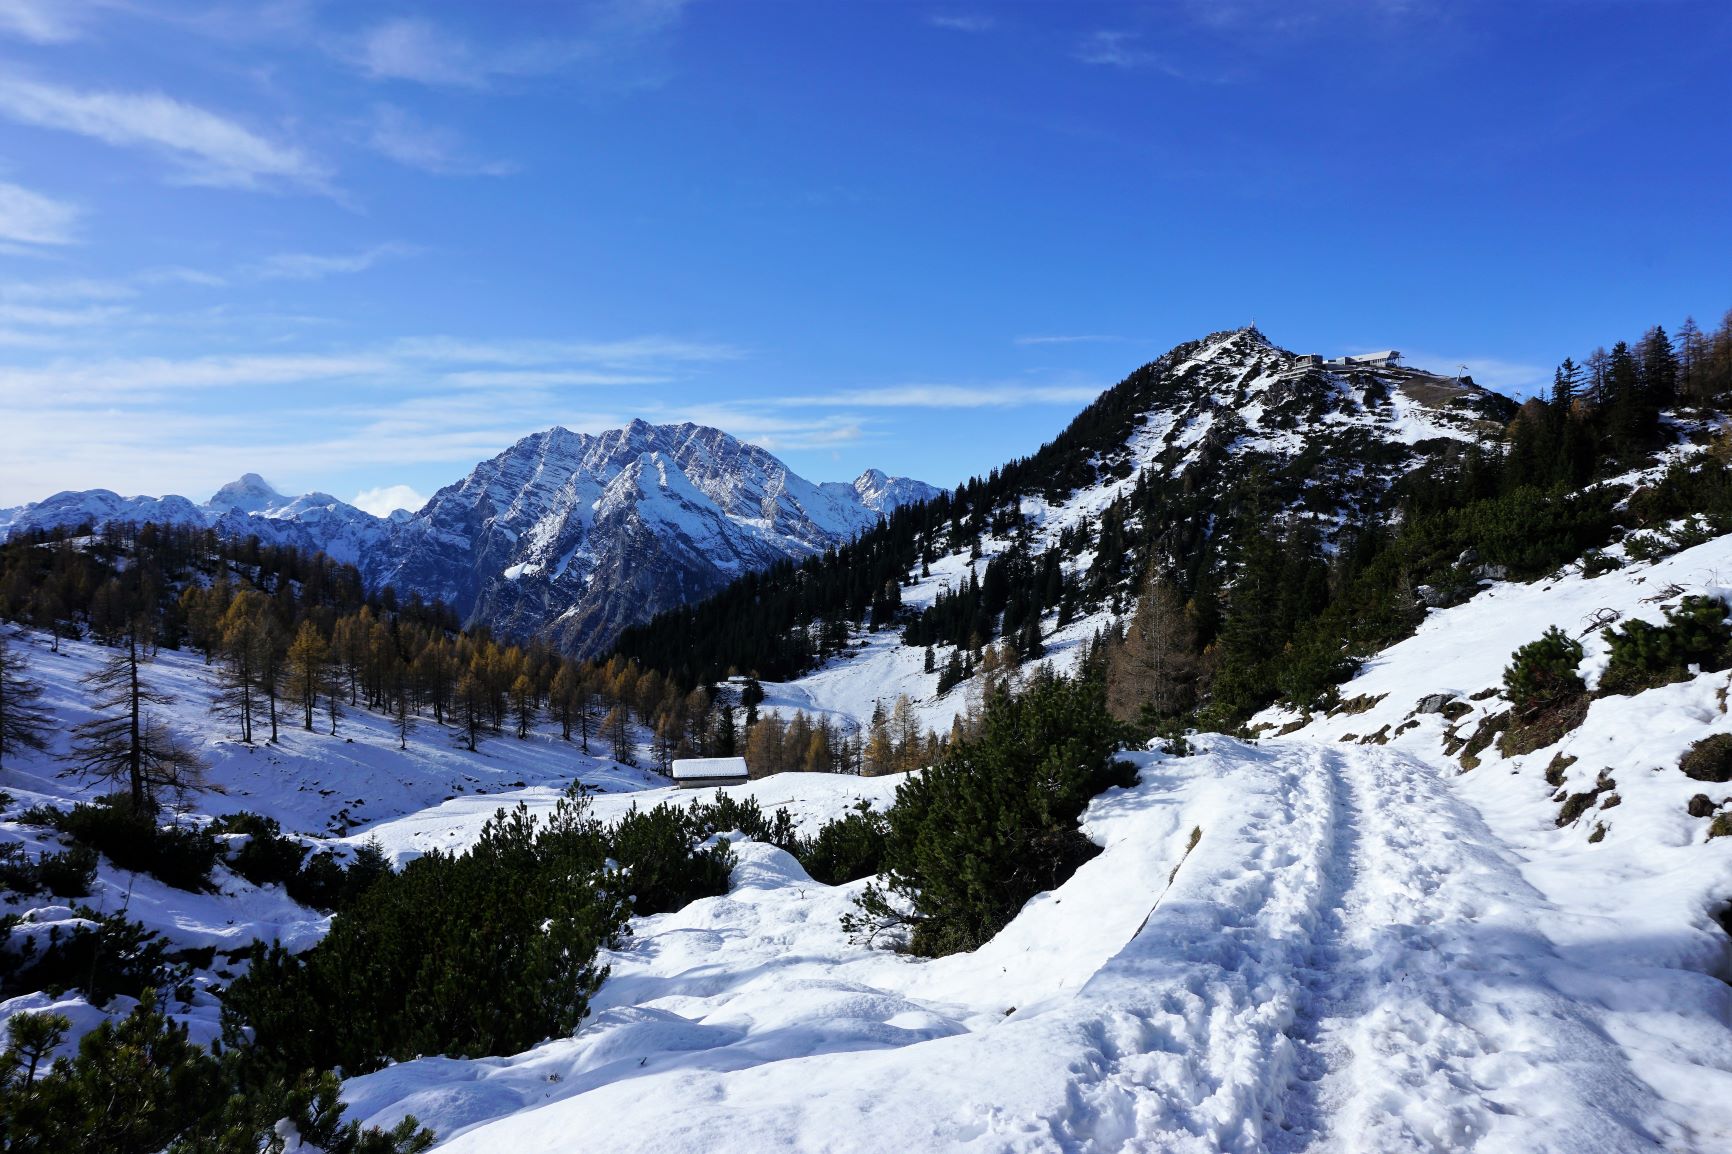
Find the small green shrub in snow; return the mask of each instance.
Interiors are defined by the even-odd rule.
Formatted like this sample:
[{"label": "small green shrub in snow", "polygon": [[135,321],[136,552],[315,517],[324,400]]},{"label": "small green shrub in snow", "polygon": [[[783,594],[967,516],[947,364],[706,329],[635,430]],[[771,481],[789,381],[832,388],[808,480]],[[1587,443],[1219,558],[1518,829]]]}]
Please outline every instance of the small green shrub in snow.
[{"label": "small green shrub in snow", "polygon": [[55,896],[65,898],[79,898],[89,896],[95,884],[99,858],[95,852],[84,846],[75,846],[63,852],[41,854],[35,866],[36,880],[41,889]]},{"label": "small green shrub in snow", "polygon": [[1665,609],[1665,624],[1659,625],[1637,619],[1602,633],[1610,647],[1610,658],[1599,687],[1602,693],[1627,695],[1689,678],[1692,664],[1705,671],[1724,669],[1732,655],[1732,629],[1726,622],[1727,607],[1716,598],[1693,595],[1683,598],[1679,605]]},{"label": "small green shrub in snow", "polygon": [[703,808],[666,805],[631,813],[611,830],[590,815],[587,797],[575,789],[544,822],[535,820],[524,806],[496,813],[470,851],[460,855],[432,852],[378,878],[337,915],[325,940],[302,956],[255,945],[247,974],[232,984],[225,998],[225,1037],[240,1044],[250,1036],[255,1059],[271,1075],[338,1067],[353,1076],[386,1063],[436,1053],[467,1057],[518,1052],[575,1028],[588,1011],[589,999],[608,972],[596,956],[626,933],[629,915],[674,908],[692,899],[726,891],[733,856],[723,841],[711,841]]},{"label": "small green shrub in snow", "polygon": [[726,893],[734,857],[722,840],[700,848],[695,844],[712,836],[697,827],[694,812],[664,802],[647,811],[632,807],[610,832],[610,854],[625,873],[633,899],[633,913],[644,915],[676,910],[699,898]]},{"label": "small green shrub in snow", "polygon": [[1504,671],[1505,694],[1517,711],[1524,713],[1533,713],[1586,693],[1586,686],[1576,671],[1584,655],[1583,645],[1553,625],[1539,639],[1516,650],[1512,662]]},{"label": "small green shrub in snow", "polygon": [[213,1052],[189,1039],[187,1028],[165,1012],[155,992],[146,989],[130,1015],[103,1021],[81,1039],[75,1056],[48,1062],[47,1057],[61,1042],[71,1025],[63,1015],[17,1014],[8,1023],[6,1048],[0,1052],[0,1149],[17,1152],[101,1151],[105,1154],[215,1154],[220,1151],[282,1151],[286,1144],[278,1122],[287,1118],[296,1148],[334,1154],[417,1154],[432,1144],[435,1136],[409,1117],[387,1132],[344,1120],[339,1081],[328,1072],[285,1080],[254,1080],[244,1051]]},{"label": "small green shrub in snow", "polygon": [[1113,757],[1122,732],[1105,707],[1104,688],[1094,679],[1069,680],[1039,673],[1018,696],[1000,691],[988,701],[978,738],[953,744],[936,765],[900,784],[888,821],[884,862],[887,884],[869,886],[844,924],[855,936],[870,936],[894,922],[909,926],[912,952],[932,956],[977,948],[1004,927],[1034,894],[1056,887],[1099,850],[1077,827],[1088,801],[1109,786],[1134,784],[1136,771]]},{"label": "small green shrub in snow", "polygon": [[14,931],[0,941],[0,1000],[35,990],[82,990],[93,1005],[104,1006],[116,995],[139,996],[148,988],[165,988],[178,984],[183,979],[183,969],[167,961],[166,947],[157,934],[117,914],[103,916],[80,906],[79,911],[91,924],[71,923],[70,928],[54,925],[38,947],[36,937],[25,938]]},{"label": "small green shrub in snow", "polygon": [[796,854],[811,878],[828,885],[837,885],[875,875],[881,871],[889,825],[888,819],[862,800],[846,816],[826,823],[814,837],[802,843]]},{"label": "small green shrub in snow", "polygon": [[299,875],[309,849],[294,839],[283,836],[277,820],[251,813],[245,812],[226,816],[212,823],[215,831],[245,835],[247,840],[227,854],[226,860],[231,869],[255,885],[287,885]]},{"label": "small green shrub in snow", "polygon": [[1627,555],[1635,562],[1652,562],[1657,561],[1677,551],[1677,547],[1669,537],[1658,532],[1631,533],[1623,539],[1623,544]]},{"label": "small green shrub in snow", "polygon": [[102,854],[120,869],[146,873],[171,886],[196,893],[210,889],[210,874],[219,854],[219,845],[209,830],[179,825],[160,826],[152,812],[135,808],[125,794],[116,794],[91,803],[77,803],[70,812],[37,806],[24,815],[31,823],[51,826],[76,843]]}]

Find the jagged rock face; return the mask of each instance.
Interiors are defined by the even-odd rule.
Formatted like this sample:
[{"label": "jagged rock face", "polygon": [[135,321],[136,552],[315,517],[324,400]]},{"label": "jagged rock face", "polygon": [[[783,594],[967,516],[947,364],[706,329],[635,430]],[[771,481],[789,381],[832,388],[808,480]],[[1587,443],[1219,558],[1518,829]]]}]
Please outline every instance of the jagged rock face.
[{"label": "jagged rock face", "polygon": [[640,421],[593,437],[558,428],[530,436],[435,496],[418,515],[395,530],[390,565],[368,577],[446,599],[468,618],[517,636],[547,631],[560,647],[582,655],[600,650],[623,628],[672,606],[708,595],[744,573],[841,543],[899,505],[936,494],[930,486],[870,470],[853,485],[808,483],[771,454],[714,429],[690,424],[654,426]]},{"label": "jagged rock face", "polygon": [[586,655],[604,648],[620,630],[667,608],[709,594],[744,573],[841,544],[902,504],[924,500],[939,492],[924,483],[868,469],[856,482],[815,484],[795,475],[775,455],[711,428],[690,424],[655,426],[638,422],[594,436],[555,427],[526,438],[438,493],[416,514],[378,518],[322,492],[289,499],[253,473],[225,486],[201,506],[181,497],[122,497],[106,490],[61,494],[19,509],[0,511],[0,534],[87,523],[158,521],[213,528],[220,533],[321,551],[359,568],[369,585],[445,600],[466,620],[518,638],[546,634],[567,651]]}]

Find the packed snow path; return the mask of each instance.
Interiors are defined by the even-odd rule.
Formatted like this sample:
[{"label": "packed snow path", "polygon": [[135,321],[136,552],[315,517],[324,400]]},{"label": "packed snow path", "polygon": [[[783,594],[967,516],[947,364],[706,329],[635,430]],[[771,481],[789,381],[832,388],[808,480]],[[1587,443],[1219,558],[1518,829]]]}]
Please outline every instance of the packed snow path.
[{"label": "packed snow path", "polygon": [[1293,1024],[1284,1032],[1294,1051],[1291,1079],[1268,1144],[1272,1150],[1419,1151],[1476,1149],[1618,1151],[1652,1147],[1659,1141],[1642,1120],[1647,1092],[1589,1016],[1590,1008],[1554,989],[1549,976],[1565,964],[1537,926],[1548,904],[1520,875],[1519,864],[1431,767],[1395,750],[1304,747],[1299,789],[1320,868],[1306,882],[1317,901],[1295,929]]},{"label": "packed snow path", "polygon": [[733,893],[641,922],[580,1033],[507,1060],[410,1062],[348,1084],[359,1115],[387,1125],[412,1110],[458,1150],[556,1151],[581,1134],[586,1147],[623,1151],[1169,1151],[1561,1154],[1732,1149],[1732,1132],[1714,1097],[1728,1088],[1727,1001],[1720,983],[1703,972],[1662,969],[1651,979],[1607,972],[1605,944],[1558,946],[1547,925],[1581,923],[1523,878],[1524,863],[1459,793],[1452,773],[1396,749],[1287,738],[1257,745],[1210,737],[1208,752],[1184,759],[1138,754],[1142,784],[1097,800],[1086,826],[1105,851],[976,953],[924,962],[848,944],[835,924],[859,886],[819,887],[773,847],[743,844]]},{"label": "packed snow path", "polygon": [[[1276,804],[1255,806],[1225,853],[1214,853],[1206,831],[1179,895],[1197,895],[1222,916],[1197,923],[1188,960],[1196,972],[1146,1008],[1128,1000],[1117,1037],[1170,1039],[1174,1015],[1184,1021],[1179,1048],[1109,1041],[1109,1068],[1086,1098],[1095,1119],[1120,1118],[1122,1134],[1093,1133],[1121,1148],[1304,1151],[1630,1151],[1658,1144],[1643,1122],[1647,1092],[1577,1002],[1553,989],[1548,975],[1564,963],[1534,923],[1546,905],[1474,811],[1453,794],[1435,769],[1397,751],[1304,743],[1275,745]],[[1190,1068],[1179,1078],[1169,1070],[1176,1055]],[[1153,918],[1145,935],[1173,928]],[[1250,849],[1237,864],[1231,850]]]}]

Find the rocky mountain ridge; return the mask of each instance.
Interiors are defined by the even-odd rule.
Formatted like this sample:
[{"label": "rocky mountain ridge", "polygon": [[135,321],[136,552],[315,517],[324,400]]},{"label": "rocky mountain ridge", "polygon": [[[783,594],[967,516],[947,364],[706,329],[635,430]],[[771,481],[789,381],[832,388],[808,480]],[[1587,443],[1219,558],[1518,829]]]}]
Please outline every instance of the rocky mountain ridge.
[{"label": "rocky mountain ridge", "polygon": [[422,509],[379,518],[324,492],[285,497],[254,472],[224,486],[203,504],[178,495],[125,497],[106,489],[62,493],[16,509],[0,510],[0,536],[87,524],[158,522],[209,527],[222,534],[323,552],[359,569],[368,584],[445,600],[466,621],[519,637],[545,633],[572,653],[593,653],[625,626],[687,599],[701,597],[746,572],[841,544],[899,506],[926,499],[940,491],[919,481],[867,470],[853,484],[808,482],[767,451],[715,429],[689,423],[661,426],[637,422],[593,436],[556,427],[525,438],[437,493]]}]

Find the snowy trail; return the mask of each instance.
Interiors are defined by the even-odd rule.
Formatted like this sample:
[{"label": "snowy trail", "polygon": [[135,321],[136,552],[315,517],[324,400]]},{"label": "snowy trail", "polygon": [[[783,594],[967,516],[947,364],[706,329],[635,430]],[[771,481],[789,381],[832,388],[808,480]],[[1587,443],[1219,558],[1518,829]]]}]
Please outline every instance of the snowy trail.
[{"label": "snowy trail", "polygon": [[1328,861],[1321,880],[1320,917],[1314,935],[1295,972],[1300,985],[1296,998],[1294,1024],[1286,1032],[1295,1049],[1295,1064],[1279,1118],[1280,1130],[1271,1137],[1272,1151],[1308,1150],[1324,1130],[1329,1111],[1323,1092],[1327,1076],[1332,1090],[1352,1051],[1342,1036],[1341,1023],[1356,1018],[1365,1003],[1367,980],[1354,966],[1356,959],[1347,940],[1351,920],[1347,902],[1356,880],[1366,873],[1360,797],[1327,753],[1319,752],[1309,758],[1311,771],[1329,784],[1324,796],[1329,827]]},{"label": "snowy trail", "polygon": [[1250,748],[1224,742],[1226,756],[1201,759],[1223,774],[1259,761],[1270,773],[1244,802],[1242,825],[1210,828],[1143,931],[1092,979],[1070,1012],[1099,1014],[1088,1026],[1098,1059],[1073,1096],[1045,1117],[1060,1140],[1031,1148],[1071,1150],[1220,1150],[1323,1154],[1474,1151],[1520,1154],[1712,1149],[1683,1130],[1656,1123],[1655,1092],[1638,1079],[1595,1015],[1596,1005],[1553,984],[1572,970],[1539,927],[1554,910],[1521,875],[1521,863],[1434,767],[1395,750],[1291,741]]},{"label": "snowy trail", "polygon": [[1327,779],[1331,827],[1310,948],[1299,966],[1292,1039],[1297,1058],[1271,1151],[1634,1150],[1663,1145],[1645,1118],[1649,1093],[1593,1018],[1593,1005],[1561,995],[1551,979],[1565,964],[1540,928],[1549,905],[1521,876],[1519,862],[1432,767],[1394,750],[1314,748],[1306,760]]}]

